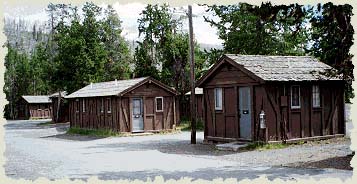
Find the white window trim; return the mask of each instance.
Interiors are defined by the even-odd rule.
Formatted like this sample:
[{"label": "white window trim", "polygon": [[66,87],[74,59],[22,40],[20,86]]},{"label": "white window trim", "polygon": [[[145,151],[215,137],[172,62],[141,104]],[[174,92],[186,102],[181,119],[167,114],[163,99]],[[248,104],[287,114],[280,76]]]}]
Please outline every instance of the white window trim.
[{"label": "white window trim", "polygon": [[85,105],[85,99],[83,99],[82,102],[82,112],[86,112]]},{"label": "white window trim", "polygon": [[[223,89],[221,88],[214,88],[214,98],[215,106],[215,110],[222,110],[223,102]],[[221,91],[220,102],[222,103],[218,104],[221,106],[217,106],[217,102],[216,104],[217,100],[216,97],[218,96],[216,94],[218,89],[219,90]]]},{"label": "white window trim", "polygon": [[78,113],[80,110],[78,103],[79,105],[79,99],[76,99],[75,101],[76,103],[75,104],[76,112]]},{"label": "white window trim", "polygon": [[[155,108],[156,112],[163,112],[164,108],[164,104],[163,97],[155,97]],[[160,110],[157,109],[157,99],[161,99],[162,105],[162,109]]]},{"label": "white window trim", "polygon": [[101,98],[101,105],[100,112],[103,113],[104,111],[104,98]]},{"label": "white window trim", "polygon": [[[112,98],[107,98],[107,103],[108,101],[109,99],[109,103],[106,104],[108,105],[107,108],[107,113],[111,113],[112,106],[111,99]],[[109,107],[109,111],[108,109]]]},{"label": "white window trim", "polygon": [[[301,108],[301,104],[300,89],[300,85],[292,85],[290,89],[290,92],[291,96],[290,94],[291,102],[291,109],[300,109]],[[299,96],[298,94],[299,100],[299,106],[293,106],[293,92],[292,88],[294,87],[297,86],[299,90]]]},{"label": "white window trim", "polygon": [[[313,85],[312,88],[312,102],[313,108],[320,108],[321,106],[321,99],[320,96],[321,98],[320,91],[320,86],[318,85]],[[318,90],[318,94],[319,104],[315,104],[314,101],[315,103],[314,98],[314,88],[315,86]]]}]

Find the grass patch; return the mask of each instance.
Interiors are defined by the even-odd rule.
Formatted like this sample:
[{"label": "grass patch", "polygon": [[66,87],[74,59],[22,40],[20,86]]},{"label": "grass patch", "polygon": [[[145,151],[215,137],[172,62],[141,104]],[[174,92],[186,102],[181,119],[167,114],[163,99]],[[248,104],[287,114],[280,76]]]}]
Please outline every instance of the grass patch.
[{"label": "grass patch", "polygon": [[271,144],[267,143],[259,142],[253,142],[255,143],[250,143],[245,147],[241,149],[246,150],[250,150],[248,151],[255,150],[265,150],[276,149],[280,149],[285,148],[289,146],[288,144],[278,143]]},{"label": "grass patch", "polygon": [[182,131],[179,129],[175,129],[177,130],[162,130],[158,132],[156,133],[158,134],[163,135],[170,134],[174,134],[179,133]]},{"label": "grass patch", "polygon": [[73,127],[71,127],[67,132],[67,134],[80,135],[94,136],[99,137],[106,137],[117,136],[121,136],[124,135],[118,132],[115,132],[111,130],[107,129],[85,129]]},{"label": "grass patch", "polygon": [[51,121],[49,121],[47,122],[40,123],[37,125],[41,126],[54,125],[55,123]]},{"label": "grass patch", "polygon": [[[184,120],[183,122],[182,120],[179,126],[177,126],[177,130],[178,129],[182,131],[191,131],[191,121],[187,120]],[[202,131],[204,130],[204,126],[202,121],[197,121],[196,126],[196,130],[198,131]]]}]

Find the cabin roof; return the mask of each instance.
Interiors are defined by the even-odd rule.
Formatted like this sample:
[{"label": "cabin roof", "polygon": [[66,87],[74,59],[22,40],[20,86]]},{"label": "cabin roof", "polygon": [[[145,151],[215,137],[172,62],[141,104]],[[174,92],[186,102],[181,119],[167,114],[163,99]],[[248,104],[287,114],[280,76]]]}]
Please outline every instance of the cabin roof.
[{"label": "cabin roof", "polygon": [[322,73],[333,68],[311,56],[276,56],[254,55],[244,55],[226,54],[227,57],[248,70],[260,78],[266,81],[303,81],[326,80],[342,80],[337,77],[330,77]]},{"label": "cabin roof", "polygon": [[25,95],[21,97],[27,102],[30,103],[37,103],[35,104],[42,103],[51,103],[51,98],[50,100],[49,96],[46,95],[34,96]]},{"label": "cabin roof", "polygon": [[337,76],[332,76],[325,73],[328,71],[336,71],[335,69],[311,56],[278,56],[256,55],[245,55],[229,54],[225,54],[213,65],[210,68],[197,82],[197,86],[201,87],[201,86],[216,70],[216,69],[220,67],[222,63],[226,61],[236,67],[240,69],[247,74],[252,77],[260,81],[307,81],[330,80],[342,80],[341,75]]},{"label": "cabin roof", "polygon": [[[203,94],[203,88],[200,88],[196,87],[195,89],[195,93],[196,95],[200,95]],[[185,94],[186,95],[191,95],[191,91],[190,91]]]},{"label": "cabin roof", "polygon": [[132,90],[148,81],[151,81],[164,88],[168,91],[176,95],[176,91],[173,89],[150,77],[142,77],[140,78],[131,79],[125,80],[117,80],[113,81],[96,83],[90,84],[80,89],[65,97],[66,98],[72,98],[89,97],[110,96],[122,95]]}]

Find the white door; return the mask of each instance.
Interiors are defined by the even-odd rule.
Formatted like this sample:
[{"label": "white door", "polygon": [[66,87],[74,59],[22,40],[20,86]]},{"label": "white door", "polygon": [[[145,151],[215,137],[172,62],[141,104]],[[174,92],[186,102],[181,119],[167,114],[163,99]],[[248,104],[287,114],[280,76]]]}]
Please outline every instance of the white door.
[{"label": "white door", "polygon": [[144,131],[143,120],[143,106],[142,99],[140,98],[133,98],[132,102],[133,106],[132,115],[133,125],[132,132],[142,132]]},{"label": "white door", "polygon": [[239,90],[239,102],[240,126],[240,137],[246,139],[251,139],[251,113],[250,92],[250,88],[248,87],[240,87]]}]

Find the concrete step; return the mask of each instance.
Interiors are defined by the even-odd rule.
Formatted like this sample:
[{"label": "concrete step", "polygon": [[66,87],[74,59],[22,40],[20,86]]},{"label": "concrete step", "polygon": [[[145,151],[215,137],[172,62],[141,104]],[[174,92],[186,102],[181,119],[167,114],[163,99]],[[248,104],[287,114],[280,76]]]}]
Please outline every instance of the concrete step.
[{"label": "concrete step", "polygon": [[235,141],[237,142],[233,142],[221,144],[217,144],[216,147],[218,150],[227,151],[237,151],[242,148],[247,146],[249,144],[245,142],[241,142]]},{"label": "concrete step", "polygon": [[150,135],[154,135],[154,133],[148,132],[134,132],[128,135],[133,136],[143,136]]}]

